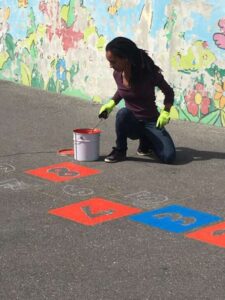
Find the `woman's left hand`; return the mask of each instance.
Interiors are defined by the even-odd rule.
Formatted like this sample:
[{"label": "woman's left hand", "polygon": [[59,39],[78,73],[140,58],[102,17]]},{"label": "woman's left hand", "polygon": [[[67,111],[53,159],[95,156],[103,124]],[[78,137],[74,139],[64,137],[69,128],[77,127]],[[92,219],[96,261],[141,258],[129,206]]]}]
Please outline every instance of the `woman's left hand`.
[{"label": "woman's left hand", "polygon": [[170,119],[170,113],[167,111],[163,109],[162,111],[161,111],[156,123],[156,127],[161,129],[162,128],[169,123]]}]

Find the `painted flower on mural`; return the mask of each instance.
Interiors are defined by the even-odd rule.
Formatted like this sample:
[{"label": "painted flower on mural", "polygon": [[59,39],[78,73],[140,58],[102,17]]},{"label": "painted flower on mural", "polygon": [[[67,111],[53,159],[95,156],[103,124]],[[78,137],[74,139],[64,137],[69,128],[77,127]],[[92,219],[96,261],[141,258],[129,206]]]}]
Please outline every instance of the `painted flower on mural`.
[{"label": "painted flower on mural", "polygon": [[47,25],[47,30],[46,30],[48,38],[50,42],[55,34],[62,42],[63,48],[66,53],[70,48],[76,48],[79,41],[83,39],[84,35],[80,30],[76,31],[75,28],[74,10],[75,0],[69,2],[69,5],[64,6],[60,7],[60,3],[55,1],[54,5],[43,0],[39,4],[39,8],[42,13],[51,20],[54,15],[56,19],[56,23],[53,25]]},{"label": "painted flower on mural", "polygon": [[206,92],[204,86],[202,83],[197,83],[194,88],[194,90],[190,91],[189,92],[184,98],[186,103],[188,112],[194,116],[197,116],[200,112],[204,115],[208,114],[209,112],[210,99],[209,99],[207,90]]},{"label": "painted flower on mural", "polygon": [[28,5],[28,0],[18,0],[18,7],[21,8],[26,8]]},{"label": "painted flower on mural", "polygon": [[220,85],[221,84],[216,84],[215,89],[216,91],[214,95],[214,99],[215,101],[218,105],[220,109],[223,109],[225,106],[225,81]]},{"label": "painted flower on mural", "polygon": [[115,3],[116,4],[111,5],[108,9],[109,14],[114,15],[117,13],[121,6],[122,5],[121,0],[116,0]]},{"label": "painted flower on mural", "polygon": [[56,76],[58,80],[62,80],[62,81],[66,80],[66,64],[65,59],[59,59],[56,65]]},{"label": "painted flower on mural", "polygon": [[[68,28],[65,23],[66,22],[62,21],[63,25],[62,23],[61,28],[57,28],[55,32],[58,37],[61,38],[62,38],[63,50],[67,52],[69,48],[76,48],[77,46],[77,42],[83,39],[83,33],[79,32],[81,31],[76,32],[73,28],[73,27]],[[52,28],[49,27],[49,32],[48,30],[49,36],[51,36],[52,32]]]},{"label": "painted flower on mural", "polygon": [[225,18],[220,20],[219,19],[218,26],[220,27],[221,33],[215,33],[213,36],[214,41],[217,46],[218,47],[222,49],[225,49]]}]

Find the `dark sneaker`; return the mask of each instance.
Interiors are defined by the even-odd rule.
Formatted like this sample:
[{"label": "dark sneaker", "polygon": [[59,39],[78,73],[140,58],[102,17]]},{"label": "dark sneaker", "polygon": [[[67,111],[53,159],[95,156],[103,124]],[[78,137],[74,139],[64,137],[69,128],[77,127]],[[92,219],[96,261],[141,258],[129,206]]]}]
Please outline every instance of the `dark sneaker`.
[{"label": "dark sneaker", "polygon": [[153,154],[153,153],[152,149],[144,149],[138,148],[137,151],[137,155],[142,156],[148,156]]},{"label": "dark sneaker", "polygon": [[105,162],[112,163],[122,161],[126,159],[126,152],[122,152],[117,149],[114,146],[113,149],[111,153],[104,159]]},{"label": "dark sneaker", "polygon": [[153,152],[151,145],[151,142],[145,138],[144,139],[143,137],[139,139],[139,145],[137,151],[137,155],[142,156],[148,156],[154,153]]}]

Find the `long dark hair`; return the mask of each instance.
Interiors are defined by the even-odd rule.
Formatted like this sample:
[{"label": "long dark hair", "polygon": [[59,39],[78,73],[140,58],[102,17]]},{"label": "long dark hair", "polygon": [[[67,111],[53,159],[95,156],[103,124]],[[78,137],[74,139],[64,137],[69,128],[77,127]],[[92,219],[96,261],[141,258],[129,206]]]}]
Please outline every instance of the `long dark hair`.
[{"label": "long dark hair", "polygon": [[140,82],[146,79],[150,79],[154,80],[155,75],[162,70],[156,65],[152,59],[147,53],[147,51],[139,48],[137,46],[134,42],[127,38],[123,37],[116,37],[106,45],[106,51],[109,51],[120,58],[127,58],[131,66],[131,77],[129,81],[130,87],[134,87]]}]

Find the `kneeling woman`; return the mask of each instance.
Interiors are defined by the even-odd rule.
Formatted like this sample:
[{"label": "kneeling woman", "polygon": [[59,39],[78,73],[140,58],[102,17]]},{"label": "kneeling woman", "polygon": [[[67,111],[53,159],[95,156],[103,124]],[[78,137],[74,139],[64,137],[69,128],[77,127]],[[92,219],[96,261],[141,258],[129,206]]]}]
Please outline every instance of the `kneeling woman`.
[{"label": "kneeling woman", "polygon": [[[172,163],[175,159],[176,153],[174,144],[169,134],[164,127],[169,121],[169,113],[174,100],[174,94],[173,90],[165,80],[159,68],[143,49],[139,49],[133,41],[123,37],[118,37],[109,42],[106,48],[106,57],[114,71],[113,75],[118,88],[114,96],[107,103],[102,106],[99,112],[99,117],[108,117],[109,114],[122,98],[124,99],[126,107],[119,110],[116,117],[116,136],[117,134],[116,144],[111,153],[105,158],[105,162],[117,162],[126,159],[127,143],[127,138],[134,139],[139,139],[139,146],[137,152],[138,155],[147,155],[153,150],[156,156],[164,163]],[[157,87],[165,94],[164,103],[164,108],[159,114],[155,101],[155,88]]]}]

